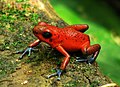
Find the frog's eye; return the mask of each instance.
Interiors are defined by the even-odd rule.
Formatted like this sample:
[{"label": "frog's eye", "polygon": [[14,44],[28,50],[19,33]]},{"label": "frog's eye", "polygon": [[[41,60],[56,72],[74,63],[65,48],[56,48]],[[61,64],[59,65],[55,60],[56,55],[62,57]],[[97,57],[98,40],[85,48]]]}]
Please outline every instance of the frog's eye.
[{"label": "frog's eye", "polygon": [[45,38],[49,38],[53,35],[49,32],[43,32],[42,36]]}]

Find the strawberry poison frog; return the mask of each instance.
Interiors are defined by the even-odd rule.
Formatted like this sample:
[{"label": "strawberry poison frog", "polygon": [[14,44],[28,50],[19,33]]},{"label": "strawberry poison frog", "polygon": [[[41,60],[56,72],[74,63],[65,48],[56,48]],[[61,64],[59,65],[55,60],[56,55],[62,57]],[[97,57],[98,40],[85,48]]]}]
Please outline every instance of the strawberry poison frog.
[{"label": "strawberry poison frog", "polygon": [[38,39],[36,40],[28,46],[28,48],[24,51],[20,57],[20,59],[22,59],[24,55],[28,52],[30,56],[31,51],[35,49],[33,47],[37,46],[41,42],[45,42],[51,46],[53,48],[57,50],[62,54],[65,56],[63,60],[59,69],[56,69],[57,72],[54,74],[49,75],[48,78],[49,78],[56,75],[58,76],[58,80],[60,80],[60,77],[62,73],[65,69],[68,64],[70,60],[70,54],[69,56],[68,52],[74,52],[79,51],[77,52],[81,51],[83,55],[89,56],[92,55],[90,58],[79,59],[76,61],[81,61],[86,62],[91,64],[92,63],[95,61],[99,53],[101,46],[98,44],[90,45],[90,39],[88,35],[83,33],[88,29],[88,25],[84,24],[82,24],[70,25],[63,28],[59,28],[55,26],[50,25],[44,22],[39,22],[38,25],[37,25],[33,28],[33,32],[34,34]]}]

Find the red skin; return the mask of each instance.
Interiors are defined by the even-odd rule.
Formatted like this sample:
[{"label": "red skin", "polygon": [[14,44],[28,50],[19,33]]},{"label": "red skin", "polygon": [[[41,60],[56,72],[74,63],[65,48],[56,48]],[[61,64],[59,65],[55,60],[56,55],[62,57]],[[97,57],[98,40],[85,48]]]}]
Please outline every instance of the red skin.
[{"label": "red skin", "polygon": [[[63,28],[59,28],[48,24],[44,22],[39,22],[37,26],[34,27],[33,31],[34,35],[39,39],[33,42],[33,43],[28,46],[33,47],[34,47],[40,43],[41,42],[45,42],[49,44],[52,48],[54,48],[64,55],[65,57],[60,67],[61,70],[64,70],[69,62],[70,59],[70,55],[66,52],[69,52],[82,51],[83,54],[88,55],[94,54],[94,58],[96,58],[98,54],[100,49],[100,45],[98,44],[92,45],[91,47],[90,42],[90,40],[88,35],[84,34],[84,32],[88,29],[88,25],[82,24],[84,25],[77,24],[79,25],[71,25]],[[48,32],[52,35],[51,36],[47,38],[46,39],[43,35],[44,32]]]}]

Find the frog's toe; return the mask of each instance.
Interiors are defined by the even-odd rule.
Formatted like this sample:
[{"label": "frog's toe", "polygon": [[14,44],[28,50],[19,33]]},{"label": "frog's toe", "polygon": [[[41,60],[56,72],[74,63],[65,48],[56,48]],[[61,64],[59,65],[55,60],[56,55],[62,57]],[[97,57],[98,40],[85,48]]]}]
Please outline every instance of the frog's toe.
[{"label": "frog's toe", "polygon": [[89,58],[87,62],[88,64],[92,64],[95,60],[96,59],[92,57],[90,58]]},{"label": "frog's toe", "polygon": [[31,47],[28,47],[26,50],[22,51],[18,51],[15,53],[22,53],[22,55],[18,58],[21,59],[22,59],[24,55],[28,53],[28,57],[29,56],[31,55],[31,51],[37,50]]},{"label": "frog's toe", "polygon": [[47,76],[49,77],[47,78],[50,78],[54,76],[58,76],[57,80],[59,81],[61,78],[60,77],[63,71],[64,70],[58,69],[56,69],[57,72]]},{"label": "frog's toe", "polygon": [[[22,54],[19,58],[20,59],[24,58],[23,57],[26,53],[31,51],[31,48],[27,48]],[[29,54],[30,56],[30,53]]]},{"label": "frog's toe", "polygon": [[81,57],[74,57],[77,59],[81,59]]},{"label": "frog's toe", "polygon": [[20,50],[13,53],[17,54],[25,52],[23,51],[25,50]]},{"label": "frog's toe", "polygon": [[77,62],[87,62],[89,60],[85,59],[76,59]]}]

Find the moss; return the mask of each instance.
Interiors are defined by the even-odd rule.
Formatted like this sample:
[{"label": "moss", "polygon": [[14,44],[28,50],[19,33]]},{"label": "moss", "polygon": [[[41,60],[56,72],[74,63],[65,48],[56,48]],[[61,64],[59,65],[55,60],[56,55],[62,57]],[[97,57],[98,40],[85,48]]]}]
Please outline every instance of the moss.
[{"label": "moss", "polygon": [[[30,0],[16,0],[16,2],[12,2],[12,1],[9,3],[3,2],[5,1],[0,1],[1,8],[0,11],[0,35],[4,36],[4,38],[0,38],[0,55],[3,55],[2,58],[3,59],[0,59],[1,62],[0,67],[1,67],[0,76],[1,78],[7,75],[11,73],[15,71],[19,62],[17,63],[15,60],[19,58],[19,55],[14,55],[15,51],[25,49],[23,48],[27,47],[28,43],[34,40],[35,38],[33,34],[32,33],[32,28],[40,21],[44,21],[42,20],[49,22],[47,21],[51,22],[46,16],[45,18],[44,12],[35,12],[34,10],[30,10],[31,5],[27,3]],[[3,56],[6,55],[8,54],[4,52],[7,50],[8,50],[12,52],[11,56],[14,58],[11,58],[9,62],[6,58],[9,58],[9,55],[8,57]],[[33,62],[39,60],[38,56],[37,58],[31,60],[29,59],[26,61],[24,62],[28,63]],[[43,58],[44,54],[45,53],[41,53],[41,57]],[[11,64],[11,62],[12,61],[15,63]],[[35,9],[37,10],[36,7]],[[32,57],[34,58],[33,55]]]}]

